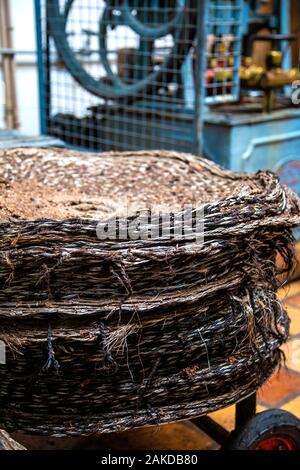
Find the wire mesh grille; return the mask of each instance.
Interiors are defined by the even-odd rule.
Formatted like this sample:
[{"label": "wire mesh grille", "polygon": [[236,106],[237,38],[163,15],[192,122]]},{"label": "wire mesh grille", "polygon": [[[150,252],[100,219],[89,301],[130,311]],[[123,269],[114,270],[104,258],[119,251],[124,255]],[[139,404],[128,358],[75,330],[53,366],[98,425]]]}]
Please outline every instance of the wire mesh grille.
[{"label": "wire mesh grille", "polygon": [[[240,24],[241,0],[216,0],[200,4],[195,0],[49,0],[41,2],[43,33],[44,81],[45,90],[43,110],[45,114],[47,133],[61,138],[71,145],[100,150],[174,149],[180,151],[195,151],[196,131],[195,119],[199,119],[196,112],[196,103],[203,102],[205,97],[210,102],[233,99],[238,93],[238,74],[240,50]],[[205,17],[207,51],[200,49],[197,27],[199,13]],[[207,69],[199,81],[196,76],[197,62],[203,60]]]}]

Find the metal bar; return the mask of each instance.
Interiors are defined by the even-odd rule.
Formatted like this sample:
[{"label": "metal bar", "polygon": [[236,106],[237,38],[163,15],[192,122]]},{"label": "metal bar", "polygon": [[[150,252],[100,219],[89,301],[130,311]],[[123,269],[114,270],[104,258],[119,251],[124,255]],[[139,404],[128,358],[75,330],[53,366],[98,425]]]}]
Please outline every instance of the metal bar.
[{"label": "metal bar", "polygon": [[[16,80],[15,76],[16,72],[15,68],[14,55],[4,54],[2,58],[3,77],[5,89],[5,101],[4,105],[5,113],[5,123],[8,128],[16,129],[19,127],[17,103],[16,86]],[[0,43],[3,48],[8,49],[13,49],[12,44],[12,28],[9,4],[9,0],[0,0]]]},{"label": "metal bar", "polygon": [[237,403],[236,404],[236,405],[235,428],[238,429],[242,427],[248,420],[256,414],[256,404],[257,400],[256,393],[255,393]]},{"label": "metal bar", "polygon": [[196,43],[195,47],[196,51],[195,82],[195,105],[194,128],[193,132],[194,134],[194,154],[201,156],[203,147],[203,117],[204,111],[205,89],[206,56],[205,52],[207,43],[206,36],[207,38],[206,24],[208,13],[208,7],[209,3],[208,0],[203,0],[203,2],[199,2],[197,8],[197,22]]},{"label": "metal bar", "polygon": [[[291,5],[290,0],[284,0],[286,1],[280,0],[280,33],[289,35],[291,32]],[[284,70],[289,70],[292,66],[292,51],[291,46],[289,42],[281,42],[281,49],[283,53],[283,63],[282,65]],[[291,91],[290,86],[284,86],[284,95],[289,96]]]},{"label": "metal bar", "polygon": [[40,0],[35,0],[35,15],[36,31],[37,53],[38,78],[39,98],[39,107],[40,111],[39,115],[40,123],[40,134],[47,134],[46,118],[45,105],[45,85],[44,68],[43,51],[42,28],[42,22],[41,7]]},{"label": "metal bar", "polygon": [[228,438],[230,433],[224,428],[215,421],[209,417],[207,416],[201,416],[198,418],[191,420],[193,424],[194,424],[200,429],[204,432],[216,442],[221,445],[225,444]]}]

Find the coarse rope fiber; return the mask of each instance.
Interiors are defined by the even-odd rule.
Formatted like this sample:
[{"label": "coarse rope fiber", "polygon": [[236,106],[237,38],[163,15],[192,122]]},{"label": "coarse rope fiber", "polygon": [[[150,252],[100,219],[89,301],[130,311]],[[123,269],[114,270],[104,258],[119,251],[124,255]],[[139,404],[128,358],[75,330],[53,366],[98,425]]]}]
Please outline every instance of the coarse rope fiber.
[{"label": "coarse rope fiber", "polygon": [[[0,339],[6,346],[6,364],[0,365],[0,427],[9,431],[21,430],[42,435],[67,436],[120,431],[133,427],[190,418],[213,411],[238,401],[257,390],[281,362],[280,347],[289,335],[289,319],[276,294],[280,279],[292,270],[294,261],[292,228],[300,224],[300,206],[297,198],[271,171],[248,174],[230,172],[204,159],[174,152],[156,151],[90,154],[63,149],[0,149]],[[154,237],[125,237],[118,224],[115,239],[99,238],[97,228],[106,226],[115,215],[118,221],[124,220],[124,200],[129,208],[127,218],[133,224],[137,213],[155,214],[158,205],[170,208],[171,237],[162,237],[163,217],[154,217]],[[199,218],[205,236],[199,240],[194,222],[178,237],[174,236],[188,204]],[[149,233],[149,223],[139,220],[140,233]],[[284,266],[280,271],[276,264],[277,254],[282,256]]]}]

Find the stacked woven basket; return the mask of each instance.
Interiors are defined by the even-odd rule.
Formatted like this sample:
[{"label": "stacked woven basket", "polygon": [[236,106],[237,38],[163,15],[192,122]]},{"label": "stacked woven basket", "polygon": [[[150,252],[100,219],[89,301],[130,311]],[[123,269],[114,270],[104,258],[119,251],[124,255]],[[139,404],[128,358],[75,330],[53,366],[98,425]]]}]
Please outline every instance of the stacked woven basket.
[{"label": "stacked woven basket", "polygon": [[[205,160],[170,152],[84,154],[63,150],[17,149],[0,152],[0,339],[6,346],[6,365],[0,365],[0,428],[61,436],[119,431],[136,426],[161,423],[205,414],[235,402],[255,391],[270,375],[280,361],[280,346],[288,337],[289,320],[276,295],[279,274],[276,268],[276,254],[282,254],[287,274],[293,266],[293,238],[290,229],[300,223],[300,206],[295,194],[281,186],[275,174],[266,171],[248,175],[229,172]],[[163,216],[153,217],[155,229],[151,236],[138,236],[150,232],[145,219],[137,219],[145,210],[148,218],[155,213],[156,202],[170,207],[170,237],[162,236]],[[119,229],[126,216],[118,209],[125,199],[130,208],[126,220],[137,229],[130,234]],[[99,228],[106,228],[110,220],[117,220],[116,239],[99,237]],[[176,237],[177,229],[188,204],[193,223]],[[194,229],[199,216],[205,239]]]}]

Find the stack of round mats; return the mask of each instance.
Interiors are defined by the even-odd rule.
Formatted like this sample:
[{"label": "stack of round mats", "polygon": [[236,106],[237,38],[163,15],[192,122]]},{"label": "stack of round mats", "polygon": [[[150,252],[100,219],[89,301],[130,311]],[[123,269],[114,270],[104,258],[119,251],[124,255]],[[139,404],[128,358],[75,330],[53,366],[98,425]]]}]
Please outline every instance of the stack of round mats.
[{"label": "stack of round mats", "polygon": [[[61,149],[20,148],[0,151],[0,339],[6,350],[6,363],[0,365],[0,428],[56,436],[83,435],[125,430],[132,427],[190,418],[208,413],[236,402],[257,390],[272,373],[281,360],[280,346],[288,338],[289,318],[275,294],[280,282],[292,269],[294,260],[292,228],[300,224],[300,205],[295,195],[271,172],[244,174],[230,172],[206,160],[189,155],[162,151],[90,154]],[[281,255],[281,272],[276,265],[277,255]]]}]

